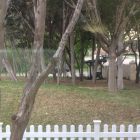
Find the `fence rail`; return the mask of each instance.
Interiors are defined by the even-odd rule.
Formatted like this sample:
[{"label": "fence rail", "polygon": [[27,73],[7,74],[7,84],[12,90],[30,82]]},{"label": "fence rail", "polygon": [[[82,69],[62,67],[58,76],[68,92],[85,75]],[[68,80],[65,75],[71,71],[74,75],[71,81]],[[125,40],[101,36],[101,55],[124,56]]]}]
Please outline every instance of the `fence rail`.
[{"label": "fence rail", "polygon": [[[133,132],[133,126],[131,125],[128,126],[128,132],[125,132],[125,126],[123,125],[120,126],[120,132],[116,132],[116,125],[112,125],[112,132],[108,132],[108,125],[106,124],[105,123],[103,132],[100,132],[100,125],[101,121],[99,120],[94,120],[94,132],[91,132],[91,125],[87,125],[86,130],[86,132],[83,132],[83,126],[81,125],[78,126],[78,132],[75,132],[75,126],[73,125],[70,126],[70,132],[67,132],[67,126],[65,125],[62,126],[62,132],[59,132],[59,126],[57,125],[54,126],[54,132],[51,131],[51,129],[50,125],[47,125],[46,128],[46,132],[43,132],[42,127],[40,124],[38,127],[38,132],[34,132],[34,127],[32,124],[30,127],[30,132],[26,132],[26,130],[23,137],[23,140],[26,140],[26,138],[30,138],[30,140],[35,140],[35,138],[38,138],[38,140],[43,140],[43,138],[46,138],[46,140],[50,140],[50,138],[54,138],[54,140],[59,140],[57,139],[62,138],[62,140],[66,140],[67,138],[71,138],[71,140],[74,140],[75,138],[79,138],[79,140],[81,140],[84,138],[86,138],[86,140],[91,140],[91,138],[94,138],[94,140],[98,140],[101,138],[103,138],[103,140],[107,140],[108,138],[112,138],[112,140],[116,140],[116,138],[120,138],[120,140],[124,140],[124,138],[128,138],[128,140],[133,140],[131,139],[136,138],[136,140],[140,140],[140,125],[137,125],[137,127],[136,132]],[[10,126],[8,124],[6,127],[6,132],[2,132],[2,124],[4,123],[0,123],[0,140],[4,139],[2,138],[6,138],[6,140],[9,140],[10,138],[10,134],[11,134],[10,130]]]}]

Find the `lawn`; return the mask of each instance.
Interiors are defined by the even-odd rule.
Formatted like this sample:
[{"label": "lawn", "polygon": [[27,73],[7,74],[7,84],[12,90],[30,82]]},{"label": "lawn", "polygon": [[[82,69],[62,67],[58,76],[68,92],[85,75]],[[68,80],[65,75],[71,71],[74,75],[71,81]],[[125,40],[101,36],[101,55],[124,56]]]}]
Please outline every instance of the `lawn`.
[{"label": "lawn", "polygon": [[[73,124],[77,127],[80,123],[84,126],[84,130],[87,123],[93,125],[93,120],[101,120],[103,124],[107,123],[109,126],[109,130],[111,130],[111,125],[114,124],[118,125],[122,124],[127,125],[131,124],[134,125],[134,129],[137,124],[140,124],[140,89],[138,89],[137,85],[131,83],[135,81],[129,81],[125,80],[126,89],[118,92],[119,93],[107,93],[107,84],[106,80],[98,80],[96,85],[93,86],[89,80],[85,80],[82,82],[78,80],[76,86],[71,86],[70,84],[71,82],[68,78],[67,82],[62,81],[60,86],[54,84],[52,85],[42,85],[38,92],[30,121],[28,126],[32,124],[36,126],[41,125],[45,126],[49,124],[53,127],[53,125],[57,124],[61,127],[64,124],[68,125],[68,129],[71,124]],[[17,114],[20,104],[22,95],[22,91],[24,86],[24,82],[18,82],[18,83],[10,81],[0,81],[0,85],[2,93],[1,98],[2,104],[1,102],[1,107],[0,122],[3,122],[4,129],[7,124],[11,125],[11,119],[10,121],[11,116]]]}]

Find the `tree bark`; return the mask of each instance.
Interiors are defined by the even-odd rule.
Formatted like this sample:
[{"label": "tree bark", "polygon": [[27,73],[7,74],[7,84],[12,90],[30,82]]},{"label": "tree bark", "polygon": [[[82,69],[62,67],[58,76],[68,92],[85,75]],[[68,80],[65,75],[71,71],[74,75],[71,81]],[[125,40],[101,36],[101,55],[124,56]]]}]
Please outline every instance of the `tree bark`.
[{"label": "tree bark", "polygon": [[13,81],[18,82],[18,80],[13,70],[9,61],[9,60],[6,47],[6,43],[4,43],[4,54],[2,62],[4,65],[10,77]]},{"label": "tree bark", "polygon": [[74,37],[73,30],[70,35],[70,43],[71,57],[71,67],[72,81],[72,85],[75,85],[76,83],[75,70],[75,63],[74,50]]},{"label": "tree bark", "polygon": [[[43,45],[40,50],[40,54],[41,64],[42,71],[46,68],[46,64],[45,59]],[[48,75],[44,81],[44,84],[49,84],[49,82]]]},{"label": "tree bark", "polygon": [[96,59],[94,63],[94,66],[92,78],[92,83],[95,84],[96,82],[96,75],[98,63],[100,54],[100,49],[101,49],[98,43],[97,45],[98,51],[97,52]]},{"label": "tree bark", "polygon": [[[95,41],[95,36],[93,36],[93,40],[92,53],[92,82],[93,84],[97,81],[93,79],[94,71],[94,62],[95,64],[94,56],[94,52],[96,48]],[[96,56],[97,58],[97,53]]]},{"label": "tree bark", "polygon": [[12,116],[12,130],[10,140],[22,140],[23,135],[31,114],[33,107],[35,99],[36,94],[39,88],[48,75],[52,70],[55,66],[56,63],[59,56],[62,52],[63,51],[68,39],[68,37],[71,32],[75,26],[76,23],[79,17],[84,0],[78,0],[77,6],[76,7],[75,12],[72,19],[63,36],[61,40],[58,48],[54,56],[53,56],[45,70],[39,75],[38,76],[38,72],[40,67],[40,48],[42,45],[41,39],[44,35],[44,31],[41,25],[41,19],[43,12],[44,6],[46,6],[45,3],[47,1],[43,0],[44,1],[40,0],[37,1],[35,0],[34,3],[35,11],[37,11],[35,15],[35,22],[36,20],[35,27],[35,34],[33,50],[31,62],[31,66],[29,71],[29,75],[25,84],[23,92],[21,105],[19,110],[18,115],[16,115]]},{"label": "tree bark", "polygon": [[119,42],[114,39],[111,44],[109,50],[109,55],[108,53],[109,59],[108,57],[109,63],[108,78],[108,92],[117,92],[116,79],[116,72],[115,74],[116,68],[115,62],[116,60],[116,54],[115,49],[116,45],[114,45],[118,43],[116,42]]},{"label": "tree bark", "polygon": [[[118,58],[118,66],[117,79],[117,88],[120,89],[124,89],[123,76],[123,54],[121,54]],[[118,46],[118,50],[119,52],[122,48],[123,50],[123,42],[124,32],[122,32],[119,37]]]},{"label": "tree bark", "polygon": [[[64,61],[64,54],[65,56],[64,51],[60,56],[59,60],[58,71],[57,81],[57,85],[60,85],[61,78],[62,72],[63,71],[63,76],[66,77],[64,75],[67,75],[65,74],[66,72],[65,67],[63,67]],[[66,13],[65,9],[66,11],[65,5],[65,1],[63,1],[63,24],[62,33],[63,35],[65,30],[66,24],[66,14],[65,11]]]},{"label": "tree bark", "polygon": [[82,33],[81,34],[81,67],[80,80],[83,81],[83,73],[84,59],[84,39]]},{"label": "tree bark", "polygon": [[[0,80],[1,78],[2,65],[2,61],[4,53],[4,30],[5,18],[7,11],[7,10],[9,6],[5,5],[7,4],[7,0],[0,0]],[[1,111],[1,88],[0,90],[0,113]]]}]

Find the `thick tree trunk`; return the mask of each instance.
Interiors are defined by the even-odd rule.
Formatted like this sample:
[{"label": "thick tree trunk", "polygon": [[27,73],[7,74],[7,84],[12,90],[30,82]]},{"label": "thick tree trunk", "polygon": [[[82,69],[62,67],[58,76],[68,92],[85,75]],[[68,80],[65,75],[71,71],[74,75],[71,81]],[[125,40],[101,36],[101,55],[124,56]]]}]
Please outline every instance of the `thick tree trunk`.
[{"label": "thick tree trunk", "polygon": [[92,78],[92,83],[95,84],[96,82],[96,75],[98,63],[100,54],[100,49],[101,49],[99,45],[97,45],[98,50],[97,51],[96,59],[94,65],[93,73]]},{"label": "thick tree trunk", "polygon": [[79,17],[84,0],[78,0],[77,6],[76,7],[75,12],[72,19],[63,36],[59,45],[58,49],[46,68],[39,76],[38,73],[40,66],[40,47],[42,46],[43,42],[41,42],[44,34],[43,35],[44,32],[43,27],[40,25],[42,24],[41,19],[43,13],[45,6],[45,0],[39,0],[33,2],[37,2],[34,7],[35,7],[35,11],[37,11],[35,15],[35,19],[36,23],[35,22],[36,27],[35,29],[36,35],[35,33],[33,52],[31,62],[31,66],[29,71],[29,75],[26,82],[23,92],[21,105],[19,110],[18,115],[16,115],[12,116],[12,130],[10,140],[22,140],[23,135],[28,122],[31,115],[32,109],[33,107],[36,94],[39,88],[48,75],[52,70],[55,66],[56,63],[59,56],[63,51],[68,39],[68,35],[70,34],[74,27]]},{"label": "thick tree trunk", "polygon": [[73,30],[70,35],[70,43],[71,57],[71,67],[72,81],[72,85],[75,85],[76,83],[75,70],[75,63],[74,50],[74,37]]},{"label": "thick tree trunk", "polygon": [[[121,54],[118,58],[118,66],[117,79],[117,88],[120,89],[124,89],[123,76],[123,54]],[[123,42],[124,32],[122,32],[119,37],[118,47],[118,51],[122,50],[123,48]]]},{"label": "thick tree trunk", "polygon": [[[108,92],[117,92],[116,79],[116,67],[115,63],[116,59],[116,54],[114,50],[113,51],[114,46],[110,46],[109,53],[109,59],[108,57],[109,61],[109,65],[108,76]],[[113,43],[112,45],[114,45]]]}]

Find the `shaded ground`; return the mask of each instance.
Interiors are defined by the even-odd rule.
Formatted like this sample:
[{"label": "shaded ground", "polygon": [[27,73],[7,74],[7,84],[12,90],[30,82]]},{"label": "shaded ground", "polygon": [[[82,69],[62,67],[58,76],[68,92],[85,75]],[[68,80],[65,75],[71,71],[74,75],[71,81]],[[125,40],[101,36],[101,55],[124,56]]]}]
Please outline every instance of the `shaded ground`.
[{"label": "shaded ground", "polygon": [[[76,80],[76,86],[77,84],[80,88],[85,87],[83,88],[95,89],[102,90],[107,89],[107,81],[106,79],[100,80],[96,80],[96,84],[94,85],[93,85],[91,80],[87,80],[85,79],[82,81],[78,80],[80,79],[78,77]],[[139,88],[138,84],[135,84],[135,81],[125,80],[124,81],[125,89],[130,90],[136,89]],[[71,78],[67,77],[69,78],[62,78],[61,83],[61,85],[71,86]],[[4,81],[12,81],[10,77],[2,77],[1,80]],[[49,80],[49,84],[57,85],[55,84],[57,83],[53,80],[52,76]],[[18,80],[22,82],[25,82],[26,81],[25,77],[18,77]]]}]

